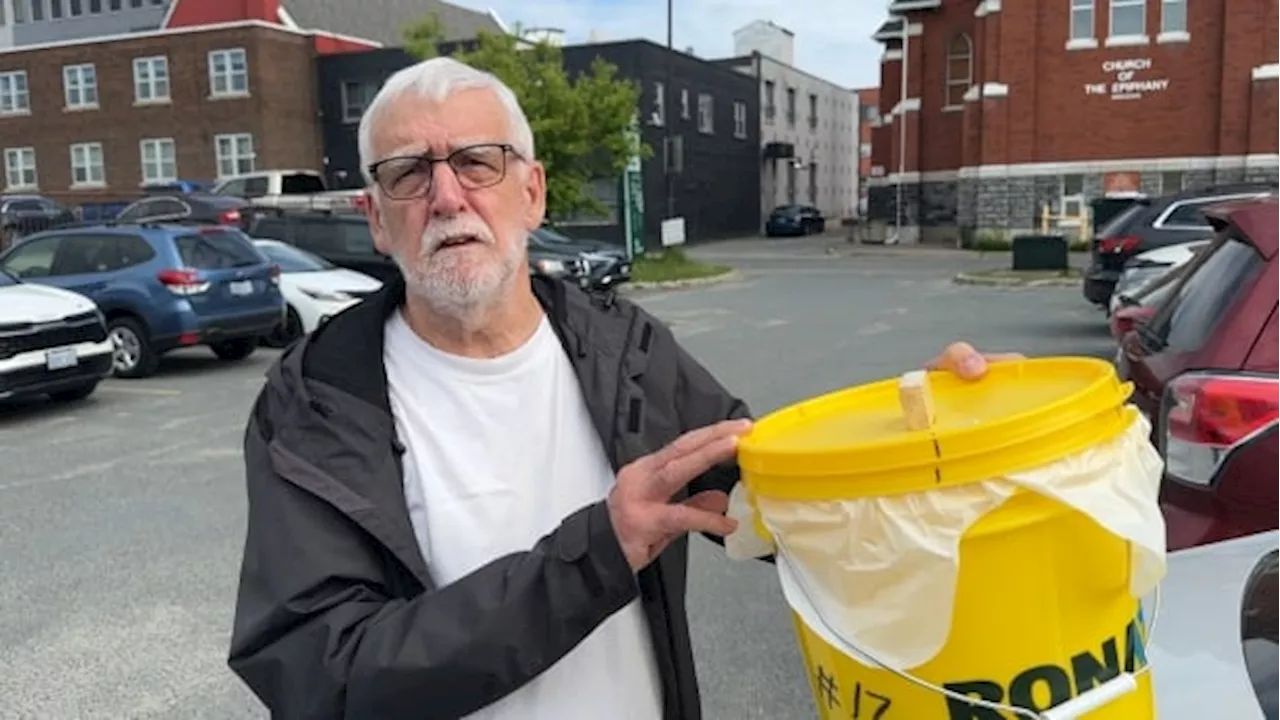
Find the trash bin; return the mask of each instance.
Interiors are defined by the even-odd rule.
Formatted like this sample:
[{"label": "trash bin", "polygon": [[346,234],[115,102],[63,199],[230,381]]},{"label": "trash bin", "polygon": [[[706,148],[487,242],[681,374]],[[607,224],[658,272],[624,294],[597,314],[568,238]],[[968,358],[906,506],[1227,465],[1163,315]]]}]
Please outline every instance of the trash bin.
[{"label": "trash bin", "polygon": [[1148,438],[1148,421],[1127,401],[1133,386],[1119,381],[1111,364],[1091,358],[1045,358],[994,363],[981,381],[964,381],[944,373],[928,373],[937,418],[928,430],[907,430],[895,379],[855,387],[785,408],[761,419],[739,447],[744,482],[734,503],[751,509],[736,533],[755,533],[776,548],[777,571],[792,614],[820,718],[959,720],[1079,718],[1092,709],[1089,720],[1148,720],[1154,717],[1153,691],[1145,652],[1148,625],[1140,600],[1155,588],[1165,569],[1164,525],[1157,501],[1162,464]]},{"label": "trash bin", "polygon": [[1019,235],[1012,240],[1012,270],[1058,270],[1065,271],[1069,269],[1069,247],[1066,237],[1059,235]]}]

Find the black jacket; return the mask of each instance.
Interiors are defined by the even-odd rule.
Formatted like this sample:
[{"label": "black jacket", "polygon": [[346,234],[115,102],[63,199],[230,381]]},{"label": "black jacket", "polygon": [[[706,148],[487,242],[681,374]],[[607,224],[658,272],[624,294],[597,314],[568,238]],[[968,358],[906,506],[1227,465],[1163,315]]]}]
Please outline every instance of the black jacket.
[{"label": "black jacket", "polygon": [[[283,354],[271,369],[244,433],[249,519],[228,665],[279,719],[426,720],[460,717],[500,699],[550,667],[609,616],[639,595],[649,621],[663,683],[665,720],[697,720],[702,714],[686,617],[687,540],[676,542],[638,576],[629,570],[603,501],[580,509],[528,551],[500,557],[455,583],[436,588],[416,543],[403,497],[402,448],[394,431],[382,354],[384,320],[404,300],[403,282],[393,281],[377,294],[337,316]],[[535,290],[571,360],[615,471],[691,429],[729,418],[748,417],[748,409],[681,348],[667,328],[636,305],[610,295],[590,295],[557,281],[536,279]],[[691,492],[714,488],[727,491],[739,480],[736,466],[715,469],[689,486]]]}]

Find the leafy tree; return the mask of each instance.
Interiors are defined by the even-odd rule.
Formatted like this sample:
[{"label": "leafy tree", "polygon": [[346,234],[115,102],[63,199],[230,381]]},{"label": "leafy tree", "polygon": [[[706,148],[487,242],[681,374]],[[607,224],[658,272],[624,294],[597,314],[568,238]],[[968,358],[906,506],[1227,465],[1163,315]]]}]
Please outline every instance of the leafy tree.
[{"label": "leafy tree", "polygon": [[[538,158],[546,168],[548,217],[555,221],[580,213],[601,213],[606,209],[588,190],[592,179],[619,177],[634,151],[646,158],[651,151],[630,132],[640,97],[639,85],[618,76],[617,67],[597,57],[588,71],[571,79],[565,71],[561,49],[544,42],[532,43],[520,38],[518,29],[516,34],[480,34],[472,47],[451,53],[458,60],[492,73],[505,82],[516,94],[532,127]],[[443,32],[437,17],[431,16],[406,29],[406,51],[419,59],[440,55]]]}]

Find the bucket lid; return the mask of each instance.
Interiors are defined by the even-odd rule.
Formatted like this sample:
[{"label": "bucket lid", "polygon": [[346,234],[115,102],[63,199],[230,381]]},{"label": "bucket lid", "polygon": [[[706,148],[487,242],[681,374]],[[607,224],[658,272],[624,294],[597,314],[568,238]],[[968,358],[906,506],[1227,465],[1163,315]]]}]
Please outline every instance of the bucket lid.
[{"label": "bucket lid", "polygon": [[935,422],[928,430],[909,430],[900,404],[897,378],[852,387],[780,409],[758,420],[750,433],[741,439],[737,457],[746,482],[755,494],[788,499],[836,499],[915,492],[983,480],[1047,464],[1118,436],[1135,419],[1136,411],[1125,404],[1132,390],[1131,383],[1121,383],[1111,363],[1093,358],[1055,357],[994,362],[980,381],[963,380],[948,372],[928,372],[935,408]]}]

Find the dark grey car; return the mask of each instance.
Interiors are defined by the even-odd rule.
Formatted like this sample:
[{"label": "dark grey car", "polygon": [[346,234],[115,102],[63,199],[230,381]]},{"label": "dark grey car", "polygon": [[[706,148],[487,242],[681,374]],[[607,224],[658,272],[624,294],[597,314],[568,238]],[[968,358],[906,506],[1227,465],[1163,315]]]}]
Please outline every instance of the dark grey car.
[{"label": "dark grey car", "polygon": [[1211,237],[1214,231],[1203,214],[1204,209],[1219,203],[1262,197],[1275,192],[1277,188],[1275,183],[1258,182],[1233,184],[1191,189],[1156,198],[1141,198],[1119,213],[1099,229],[1092,240],[1092,257],[1083,282],[1083,295],[1090,302],[1107,308],[1116,284],[1129,258],[1152,249]]}]

